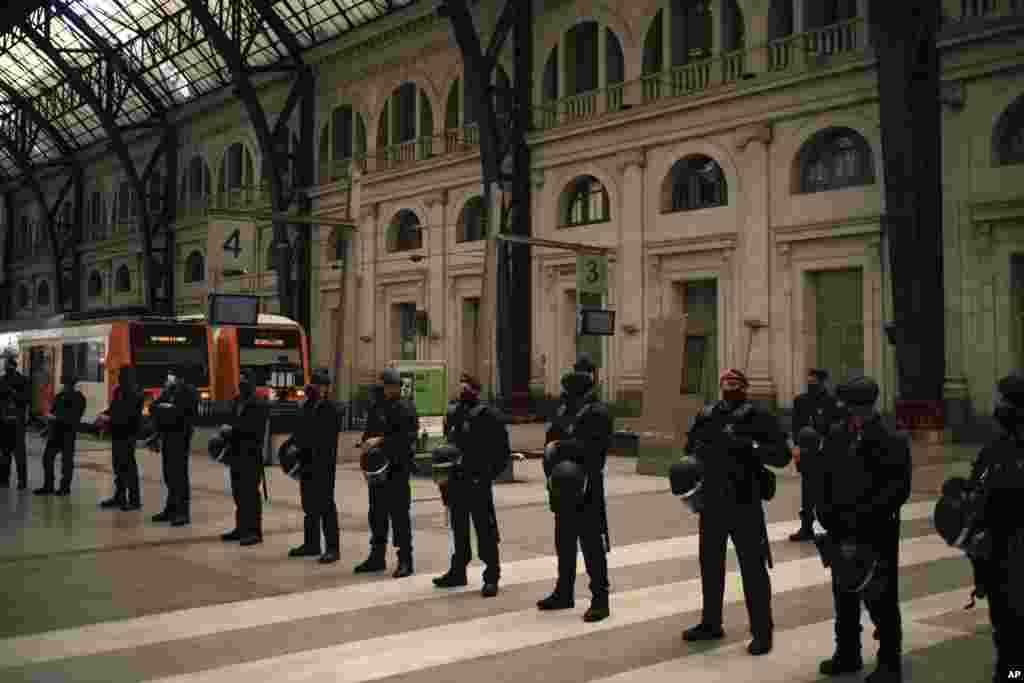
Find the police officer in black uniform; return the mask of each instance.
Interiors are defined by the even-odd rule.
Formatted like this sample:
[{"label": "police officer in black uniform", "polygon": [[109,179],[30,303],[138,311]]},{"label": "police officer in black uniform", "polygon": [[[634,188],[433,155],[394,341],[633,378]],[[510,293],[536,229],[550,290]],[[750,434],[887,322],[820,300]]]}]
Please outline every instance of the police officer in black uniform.
[{"label": "police officer in black uniform", "polygon": [[487,598],[497,595],[500,572],[498,544],[500,540],[493,494],[493,482],[507,465],[509,453],[506,424],[495,409],[480,401],[481,383],[470,375],[464,373],[460,379],[460,395],[446,415],[444,429],[449,443],[457,447],[461,453],[461,462],[452,473],[444,497],[449,508],[454,547],[449,572],[432,580],[436,587],[467,586],[466,569],[471,559],[470,534],[470,517],[476,530],[479,557],[484,564],[482,595]]},{"label": "police officer in black uniform", "polygon": [[546,435],[547,448],[567,451],[587,478],[580,505],[567,509],[563,508],[555,513],[555,536],[558,559],[558,579],[553,593],[536,603],[540,610],[568,609],[574,606],[577,546],[581,547],[587,572],[590,578],[591,604],[583,618],[588,622],[603,620],[610,615],[607,553],[610,549],[604,483],[606,458],[612,435],[612,421],[606,405],[597,398],[591,372],[575,371],[562,378],[562,404]]},{"label": "police officer in black uniform", "polygon": [[905,439],[888,431],[874,407],[880,389],[872,378],[858,377],[839,387],[836,394],[849,416],[834,423],[826,439],[823,451],[820,497],[816,500],[815,515],[827,531],[830,543],[862,544],[871,549],[878,562],[871,588],[862,593],[841,590],[833,567],[833,594],[836,612],[835,631],[837,645],[833,657],[820,663],[820,673],[831,676],[862,669],[860,627],[861,603],[865,604],[876,629],[875,636],[879,641],[878,667],[865,679],[871,683],[889,683],[901,681],[902,630],[898,594],[898,552],[900,532],[899,511],[910,495],[911,471],[910,449]]},{"label": "police officer in black uniform", "polygon": [[807,383],[807,391],[794,398],[791,441],[796,442],[791,447],[794,462],[801,477],[801,506],[799,514],[801,522],[800,529],[789,536],[789,540],[795,542],[814,541],[814,518],[813,508],[814,486],[816,479],[815,466],[819,464],[820,448],[802,452],[798,442],[798,435],[802,429],[810,427],[823,439],[832,423],[838,416],[838,410],[835,399],[829,394],[826,384],[829,376],[827,370],[813,369],[808,372]]},{"label": "police officer in black uniform", "polygon": [[124,367],[119,370],[119,383],[115,388],[113,398],[107,413],[112,441],[112,463],[114,471],[115,492],[112,497],[100,503],[103,508],[118,508],[124,511],[141,510],[141,498],[139,474],[135,455],[136,441],[141,425],[144,396],[136,384],[134,368]]},{"label": "police officer in black uniform", "polygon": [[238,541],[241,546],[251,546],[262,543],[262,502],[259,489],[263,474],[263,453],[269,417],[269,407],[266,401],[255,396],[255,388],[249,376],[242,376],[239,383],[238,393],[231,405],[231,431],[229,464],[232,493],[236,508],[236,528],[220,537],[225,541]]},{"label": "police officer in black uniform", "polygon": [[[75,448],[79,426],[86,407],[86,398],[76,387],[77,379],[72,375],[65,375],[62,379],[62,389],[54,399],[48,437],[43,456],[44,482],[42,487],[33,492],[38,495],[55,494],[61,496],[69,495],[73,475]],[[61,484],[59,490],[54,490],[55,469],[54,465],[57,452],[61,453],[62,466],[61,473]]]},{"label": "police officer in black uniform", "polygon": [[322,565],[338,562],[340,555],[340,536],[338,514],[335,498],[335,488],[337,464],[337,446],[342,416],[337,404],[326,398],[331,379],[325,374],[317,371],[312,378],[312,383],[305,388],[305,400],[302,406],[299,427],[295,434],[303,465],[300,483],[300,494],[304,515],[304,537],[303,544],[290,550],[289,557],[318,556],[321,552],[321,530],[324,538],[324,552],[319,561]]},{"label": "police officer in black uniform", "polygon": [[0,487],[9,487],[12,454],[16,464],[19,490],[26,490],[28,483],[27,462],[25,440],[26,414],[31,400],[31,384],[17,369],[17,360],[12,356],[8,356],[5,362],[5,373],[0,379]]},{"label": "police officer in black uniform", "polygon": [[152,517],[153,522],[169,522],[176,527],[190,524],[189,444],[193,431],[193,422],[198,408],[198,396],[194,387],[186,383],[176,369],[171,368],[168,372],[165,388],[153,404],[152,410],[161,412],[163,417],[156,417],[157,429],[161,442],[161,456],[164,482],[167,489],[167,496],[164,510]]},{"label": "police officer in black uniform", "polygon": [[704,504],[699,523],[699,551],[703,596],[702,621],[683,632],[686,641],[709,640],[723,638],[722,617],[725,581],[726,541],[731,536],[738,558],[752,637],[747,651],[753,655],[767,654],[772,648],[773,628],[770,581],[766,565],[770,559],[763,505],[765,481],[773,476],[764,466],[785,467],[791,458],[785,436],[775,417],[755,407],[747,398],[748,380],[740,370],[728,369],[720,378],[722,400],[705,406],[688,433],[686,452],[702,460],[704,467]]},{"label": "police officer in black uniform", "polygon": [[369,487],[369,508],[368,515],[371,531],[370,556],[354,569],[356,573],[380,571],[386,568],[385,559],[389,522],[393,532],[393,542],[398,552],[398,566],[393,574],[394,579],[413,575],[410,479],[419,427],[419,421],[413,401],[401,398],[401,376],[395,368],[387,368],[381,373],[382,397],[372,411],[373,425],[368,423],[363,448],[381,448],[388,457],[387,481],[381,485]]},{"label": "police officer in black uniform", "polygon": [[1024,374],[1014,373],[1000,380],[997,385],[998,397],[993,415],[1004,431],[1004,435],[981,451],[972,467],[970,482],[971,488],[983,488],[984,501],[979,524],[988,534],[990,543],[988,559],[976,562],[975,571],[981,593],[987,594],[996,656],[993,681],[1010,681],[1010,671],[1024,669],[1024,656],[1019,648],[1024,627],[1024,524],[1020,512],[1020,502],[1024,492]]}]

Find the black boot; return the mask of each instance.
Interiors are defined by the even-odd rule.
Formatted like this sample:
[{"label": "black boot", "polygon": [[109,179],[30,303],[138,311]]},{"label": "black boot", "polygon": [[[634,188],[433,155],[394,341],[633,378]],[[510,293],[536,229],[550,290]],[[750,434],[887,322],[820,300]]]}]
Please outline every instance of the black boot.
[{"label": "black boot", "polygon": [[574,607],[574,592],[565,588],[566,587],[556,587],[552,594],[537,602],[538,609],[542,611],[548,611],[566,609],[570,609]]},{"label": "black boot", "polygon": [[246,547],[255,545],[263,542],[262,535],[252,532],[241,536],[240,541],[240,546]]},{"label": "black boot", "polygon": [[32,492],[36,495],[51,495],[56,492],[52,485],[45,485],[42,487],[37,489]]},{"label": "black boot", "polygon": [[300,545],[289,550],[289,557],[310,557],[319,556],[320,552],[319,548],[308,547],[305,545]]},{"label": "black boot", "polygon": [[186,501],[176,506],[172,515],[170,521],[172,527],[178,527],[190,525],[190,503]]},{"label": "black boot", "polygon": [[412,558],[407,555],[400,555],[398,561],[398,566],[392,576],[397,579],[400,578],[404,578],[410,576],[414,573]]},{"label": "black boot", "polygon": [[168,521],[171,519],[173,512],[169,506],[161,512],[156,514],[151,517],[151,521],[159,523]]},{"label": "black boot", "polygon": [[104,500],[99,503],[99,507],[105,509],[120,508],[124,506],[126,502],[126,497],[124,493],[117,490],[111,498]]},{"label": "black boot", "polygon": [[790,542],[799,542],[814,541],[814,535],[813,528],[805,527],[801,527],[798,531],[792,534],[788,537]]},{"label": "black boot", "polygon": [[866,683],[902,683],[902,667],[900,658],[879,658],[877,668],[865,678]]},{"label": "black boot", "polygon": [[368,558],[362,563],[353,568],[355,573],[368,573],[386,570],[386,565],[385,552],[383,548],[373,547]]},{"label": "black boot", "polygon": [[584,614],[583,619],[587,623],[600,621],[609,617],[610,613],[609,599],[607,594],[599,594],[592,597],[591,605]]},{"label": "black boot", "polygon": [[469,583],[465,572],[460,573],[450,570],[448,572],[432,580],[434,585],[439,588],[449,588],[465,586]]},{"label": "black boot", "polygon": [[231,542],[238,541],[242,538],[240,532],[236,529],[233,530],[220,535],[221,540],[225,542]]},{"label": "black boot", "polygon": [[771,632],[755,635],[748,646],[748,653],[754,656],[764,655],[771,651],[773,644],[773,637]]},{"label": "black boot", "polygon": [[340,557],[339,552],[333,549],[329,549],[319,558],[318,562],[321,564],[332,564],[339,561]]},{"label": "black boot", "polygon": [[859,648],[841,649],[836,650],[833,656],[829,659],[822,661],[819,666],[819,672],[824,675],[829,676],[835,676],[859,671],[863,669],[863,662]]},{"label": "black boot", "polygon": [[697,641],[716,640],[724,637],[724,630],[719,626],[709,626],[702,622],[697,625],[688,629],[683,632],[683,639],[687,641]]}]

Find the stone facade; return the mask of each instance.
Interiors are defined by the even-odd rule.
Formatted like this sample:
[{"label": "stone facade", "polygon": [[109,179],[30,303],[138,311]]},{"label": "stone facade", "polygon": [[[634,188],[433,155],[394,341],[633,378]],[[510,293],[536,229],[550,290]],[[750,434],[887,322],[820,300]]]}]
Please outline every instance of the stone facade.
[{"label": "stone facade", "polygon": [[[811,1],[710,0],[709,34],[684,65],[674,55],[683,3],[661,0],[536,3],[535,126],[531,135],[534,236],[612,247],[607,305],[618,312],[616,335],[599,341],[603,377],[613,398],[634,395],[644,384],[648,319],[668,313],[688,313],[706,327],[688,352],[706,371],[731,365],[747,368],[755,394],[786,407],[802,388],[807,368],[824,364],[840,377],[862,371],[879,379],[886,408],[894,402],[894,357],[881,328],[892,317],[886,246],[881,230],[884,200],[876,70],[863,0],[852,16],[825,17],[806,7]],[[398,355],[448,362],[453,385],[460,370],[476,371],[474,319],[482,289],[484,242],[473,238],[471,199],[481,194],[479,158],[462,86],[460,57],[447,22],[416,6],[411,12],[372,24],[359,42],[318,48],[318,186],[312,190],[316,212],[325,216],[350,216],[356,226],[348,280],[338,266],[340,230],[326,225],[314,229],[312,344],[316,364],[333,366],[340,354],[362,379]],[[1024,189],[1021,155],[1024,102],[1021,43],[1024,15],[998,2],[982,16],[961,15],[961,2],[948,2],[942,35],[944,208],[947,329],[947,392],[969,415],[990,413],[994,379],[1024,364]],[[275,312],[275,276],[269,262],[269,225],[207,216],[209,205],[261,206],[259,147],[240,102],[226,97],[201,104],[181,123],[179,219],[176,224],[177,306],[182,314],[202,309],[210,289],[257,292]],[[95,190],[103,199],[101,236],[82,245],[85,305],[101,307],[141,301],[139,241],[118,217],[119,169],[111,157],[91,162],[87,201]],[[575,353],[575,257],[567,251],[537,248],[533,265],[533,384],[552,394]],[[54,309],[38,303],[39,285],[53,273],[35,236],[27,248],[16,235],[12,269],[17,317],[34,317]],[[289,84],[274,81],[261,90],[272,124]],[[39,211],[26,193],[16,196],[14,234]],[[412,338],[409,311],[426,311],[430,334]],[[220,245],[237,230],[242,251],[229,259]],[[482,2],[480,26],[492,26],[498,2]],[[694,391],[709,390],[706,378],[681,379]],[[129,290],[117,291],[117,272],[128,268]],[[512,75],[511,50],[506,47],[501,67]],[[594,64],[577,58],[589,40]],[[94,271],[104,284],[98,293],[88,288]]]}]

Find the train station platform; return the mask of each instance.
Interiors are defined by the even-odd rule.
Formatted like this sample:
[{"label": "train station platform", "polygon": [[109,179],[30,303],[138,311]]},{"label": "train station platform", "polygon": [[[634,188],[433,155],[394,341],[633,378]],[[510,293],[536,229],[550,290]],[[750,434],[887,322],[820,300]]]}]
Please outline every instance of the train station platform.
[{"label": "train station platform", "polygon": [[[264,543],[246,549],[218,538],[233,526],[234,509],[224,468],[197,449],[192,459],[192,525],[176,529],[148,520],[164,503],[158,456],[140,448],[144,509],[139,512],[106,511],[97,506],[112,490],[109,444],[82,438],[71,496],[60,498],[0,488],[0,681],[189,681],[387,681],[526,680],[569,681],[818,681],[817,662],[832,652],[830,589],[813,546],[785,540],[796,527],[800,483],[792,466],[780,472],[779,493],[766,507],[773,558],[776,651],[760,659],[746,655],[747,621],[737,574],[727,580],[725,640],[700,648],[680,641],[679,630],[699,621],[700,595],[696,547],[697,519],[671,494],[665,478],[637,475],[634,458],[609,457],[607,483],[611,537],[612,617],[598,625],[584,624],[579,618],[588,601],[587,580],[580,558],[576,611],[541,615],[532,604],[554,586],[553,525],[539,459],[517,461],[516,481],[494,487],[501,533],[502,591],[496,599],[481,599],[479,561],[470,565],[468,588],[445,591],[434,588],[429,579],[447,570],[450,549],[445,510],[430,479],[413,478],[415,576],[392,580],[396,557],[389,547],[387,573],[355,576],[351,569],[368,554],[367,489],[355,461],[340,460],[336,492],[341,524],[341,561],[331,565],[287,557],[288,549],[302,542],[302,516],[297,483],[268,467],[270,502],[264,504]],[[907,681],[989,681],[992,651],[986,603],[964,612],[970,589],[970,564],[934,534],[928,517],[943,478],[967,471],[973,452],[959,447],[928,447],[915,468],[914,493],[904,515],[901,597],[905,605]],[[41,441],[29,438],[30,487],[41,485]],[[513,450],[529,450],[541,425],[514,426]],[[865,627],[865,666],[872,668],[875,645]],[[736,572],[735,556],[729,550],[729,571]]]}]

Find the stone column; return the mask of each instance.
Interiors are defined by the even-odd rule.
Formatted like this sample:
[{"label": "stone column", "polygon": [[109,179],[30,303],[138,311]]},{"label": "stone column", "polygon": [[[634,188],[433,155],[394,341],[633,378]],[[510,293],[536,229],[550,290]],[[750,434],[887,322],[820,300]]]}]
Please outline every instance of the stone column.
[{"label": "stone column", "polygon": [[619,156],[618,167],[622,177],[622,197],[620,214],[617,218],[619,243],[615,273],[617,284],[615,288],[617,303],[619,329],[615,331],[618,344],[618,361],[616,373],[621,390],[640,390],[642,386],[645,347],[643,342],[645,325],[644,286],[645,198],[644,171],[646,164],[646,152],[641,149]]},{"label": "stone column", "polygon": [[360,291],[362,298],[359,307],[360,321],[359,328],[359,342],[355,356],[360,360],[359,365],[361,372],[373,372],[378,364],[375,355],[376,343],[375,339],[379,334],[376,316],[378,303],[377,299],[376,274],[379,204],[370,204],[360,209],[359,218],[359,228],[354,246],[359,252],[361,286]]},{"label": "stone column", "polygon": [[430,330],[427,345],[428,360],[448,360],[445,355],[444,336],[452,331],[446,329],[445,300],[447,224],[447,209],[448,197],[446,191],[442,190],[430,194],[424,198],[429,210],[428,224],[426,231],[427,266],[424,273],[426,289],[425,298]]},{"label": "stone column", "polygon": [[994,225],[989,222],[979,222],[974,224],[974,243],[978,275],[974,302],[975,332],[973,339],[979,371],[974,376],[979,386],[975,395],[978,399],[974,407],[978,413],[990,415],[994,409],[992,389],[999,378],[998,373],[999,364],[996,313],[997,269],[995,264]]},{"label": "stone column", "polygon": [[781,277],[782,299],[782,307],[779,323],[773,331],[773,336],[779,345],[776,365],[778,369],[777,382],[777,392],[780,397],[779,403],[790,408],[789,401],[797,392],[796,379],[794,368],[794,359],[797,349],[792,332],[792,324],[794,309],[793,287],[791,270],[792,266],[792,252],[790,243],[780,243],[777,248],[778,254],[778,271]]},{"label": "stone column", "polygon": [[737,140],[737,151],[742,152],[741,167],[748,171],[744,179],[746,188],[745,225],[740,231],[740,246],[744,277],[737,285],[744,329],[745,344],[744,355],[739,361],[745,369],[751,384],[750,393],[752,398],[772,403],[776,394],[771,349],[771,335],[769,331],[771,303],[770,252],[771,237],[769,227],[770,206],[769,197],[769,146],[772,140],[772,128],[765,123],[741,131]]}]

